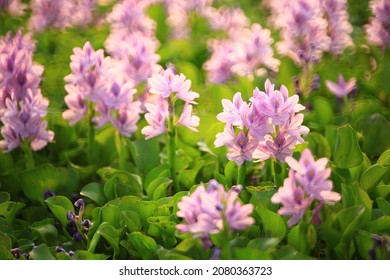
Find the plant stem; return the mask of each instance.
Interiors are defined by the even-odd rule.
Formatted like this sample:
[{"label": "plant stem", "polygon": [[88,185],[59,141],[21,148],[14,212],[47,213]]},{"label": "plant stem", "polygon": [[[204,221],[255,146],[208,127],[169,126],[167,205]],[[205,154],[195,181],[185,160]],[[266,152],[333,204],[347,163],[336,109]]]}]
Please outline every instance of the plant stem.
[{"label": "plant stem", "polygon": [[270,168],[272,177],[275,184],[277,184],[277,180],[276,176],[274,163],[274,159],[270,159]]},{"label": "plant stem", "polygon": [[23,145],[22,146],[25,154],[26,162],[26,170],[30,170],[35,168],[35,163],[32,151],[30,145],[29,141],[23,141]]},{"label": "plant stem", "polygon": [[245,185],[246,168],[246,166],[245,161],[242,165],[238,166],[238,170],[237,185],[241,185],[243,188]]},{"label": "plant stem", "polygon": [[93,104],[91,103],[89,104],[88,125],[87,154],[88,163],[94,165],[92,164],[96,164],[96,159],[95,140],[95,130],[93,120],[94,115]]},{"label": "plant stem", "polygon": [[175,192],[179,192],[180,190],[176,175],[176,140],[175,142],[176,134],[176,128],[172,127],[171,131],[168,135],[168,160],[170,168],[170,172],[172,180],[173,180],[174,188]]},{"label": "plant stem", "polygon": [[126,146],[125,148],[126,143],[124,138],[117,130],[116,133],[116,147],[118,155],[119,163],[119,169],[121,170],[125,170],[126,166],[127,155],[126,150]]},{"label": "plant stem", "polygon": [[224,221],[224,225],[223,230],[221,233],[221,259],[224,260],[231,260],[232,258],[232,252],[230,242],[230,237],[231,233],[229,229],[229,225],[225,217]]}]

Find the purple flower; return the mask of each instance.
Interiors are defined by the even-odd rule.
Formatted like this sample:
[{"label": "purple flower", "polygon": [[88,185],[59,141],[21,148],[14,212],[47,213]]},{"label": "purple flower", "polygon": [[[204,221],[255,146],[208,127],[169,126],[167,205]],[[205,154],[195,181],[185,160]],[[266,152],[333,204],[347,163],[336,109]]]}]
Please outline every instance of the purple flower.
[{"label": "purple flower", "polygon": [[65,86],[65,88],[68,93],[65,97],[64,99],[68,109],[63,112],[62,115],[63,119],[64,119],[69,122],[70,125],[72,126],[79,122],[86,114],[87,112],[87,107],[84,101],[84,99],[77,89],[76,85],[69,84]]},{"label": "purple flower", "polygon": [[113,126],[123,135],[127,137],[130,137],[132,133],[134,133],[137,129],[137,123],[140,118],[139,114],[140,112],[140,108],[138,103],[134,101],[131,107],[124,107],[126,106],[121,107],[118,111],[118,115],[116,118],[112,118],[111,123],[112,121]]},{"label": "purple flower", "polygon": [[373,45],[380,46],[384,48],[390,46],[390,32],[389,28],[390,22],[390,2],[387,0],[371,0],[369,3],[371,9],[373,13],[373,17],[370,18],[369,24],[364,27],[366,32],[366,36],[369,43]]},{"label": "purple flower", "polygon": [[176,124],[177,125],[181,125],[186,127],[193,131],[197,132],[199,131],[195,128],[198,126],[199,126],[200,118],[197,116],[193,116],[192,113],[192,105],[191,105],[187,102],[186,102],[183,109],[182,113],[179,119]]},{"label": "purple flower", "polygon": [[338,78],[338,82],[336,83],[333,82],[328,80],[326,81],[326,85],[330,92],[334,94],[336,97],[341,98],[347,95],[353,91],[356,87],[356,79],[352,78],[346,82],[342,74],[340,74]]},{"label": "purple flower", "polygon": [[211,28],[217,30],[221,30],[233,37],[244,29],[248,27],[250,23],[250,21],[241,8],[237,7],[231,7],[223,6],[217,9],[211,7],[206,9],[205,14],[210,24]]},{"label": "purple flower", "polygon": [[242,97],[240,92],[237,92],[233,97],[233,101],[231,101],[227,99],[222,99],[223,111],[224,112],[217,114],[217,119],[227,124],[231,124],[235,126],[242,126],[243,121],[242,120],[242,113],[248,105],[247,103],[243,101]]},{"label": "purple flower", "polygon": [[296,186],[293,171],[290,170],[289,177],[284,180],[284,185],[278,189],[278,192],[272,196],[271,201],[273,203],[278,203],[282,204],[282,208],[278,209],[278,213],[283,216],[292,216],[287,223],[289,227],[291,227],[298,223],[305,213],[309,207],[311,203],[312,199],[306,196],[304,190],[301,188]]},{"label": "purple flower", "polygon": [[16,17],[23,16],[27,7],[27,5],[23,3],[19,0],[0,0],[0,12],[3,10],[7,10],[9,14]]},{"label": "purple flower", "polygon": [[145,114],[145,118],[149,125],[145,127],[140,132],[145,135],[147,140],[148,139],[155,137],[166,132],[167,130],[166,123],[169,117],[168,106],[168,102],[160,95],[156,104],[150,103],[146,103],[145,105],[148,112]]},{"label": "purple flower", "polygon": [[238,198],[239,193],[235,189],[227,192],[222,185],[215,180],[211,180],[208,184],[207,190],[202,183],[190,196],[185,196],[178,204],[179,210],[176,215],[183,218],[186,223],[177,225],[177,229],[183,233],[188,232],[193,233],[195,237],[201,237],[206,235],[218,233],[224,229],[224,223],[229,227],[227,230],[243,230],[254,223],[254,219],[249,215],[253,212],[253,204],[242,205]]},{"label": "purple flower", "polygon": [[333,187],[332,182],[328,179],[331,173],[330,168],[325,168],[328,161],[328,158],[322,158],[316,161],[314,159],[309,149],[305,149],[300,157],[299,162],[291,157],[286,159],[286,161],[292,170],[296,171],[295,178],[305,190],[308,195],[312,196],[318,200],[327,203],[331,204],[341,199],[341,197],[338,193],[330,191]]},{"label": "purple flower", "polygon": [[271,46],[273,42],[270,31],[267,29],[263,29],[259,24],[255,24],[249,29],[244,29],[236,39],[237,43],[229,58],[233,62],[232,71],[241,76],[245,76],[252,78],[255,76],[261,76],[264,72],[263,66],[275,72],[279,70],[280,61],[273,57],[273,50]]},{"label": "purple flower", "polygon": [[191,85],[191,81],[186,79],[186,78],[183,74],[175,75],[172,69],[168,68],[168,69],[164,70],[159,74],[153,74],[151,78],[147,79],[149,84],[151,93],[160,95],[164,98],[169,98],[172,93],[176,93],[176,97],[183,100],[187,102],[193,102],[195,98],[199,97],[199,94],[191,91],[190,89]]}]

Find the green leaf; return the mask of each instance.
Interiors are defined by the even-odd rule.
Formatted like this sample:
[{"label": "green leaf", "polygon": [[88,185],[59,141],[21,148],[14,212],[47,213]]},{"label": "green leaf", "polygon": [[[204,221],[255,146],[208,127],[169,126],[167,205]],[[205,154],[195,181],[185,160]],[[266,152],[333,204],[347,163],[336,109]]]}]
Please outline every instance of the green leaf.
[{"label": "green leaf", "polygon": [[66,226],[68,222],[67,215],[68,212],[70,211],[74,213],[75,213],[74,207],[71,201],[67,198],[63,196],[54,196],[46,199],[45,201],[47,205],[55,217],[60,221],[63,226]]},{"label": "green leaf", "polygon": [[12,223],[13,219],[14,221],[15,216],[21,209],[25,207],[25,204],[20,202],[7,201],[0,204],[0,216],[2,216]]},{"label": "green leaf", "polygon": [[94,182],[91,182],[82,188],[80,192],[80,195],[87,197],[94,201],[98,206],[102,206],[106,202],[106,198],[104,194],[103,186],[98,183]]},{"label": "green leaf", "polygon": [[110,200],[117,198],[117,197],[133,195],[136,196],[141,196],[142,192],[142,188],[141,179],[138,175],[132,174],[128,172],[119,170],[114,172],[107,176],[107,180],[104,186],[104,193],[106,197]]},{"label": "green leaf", "polygon": [[119,234],[117,230],[113,226],[106,222],[102,222],[99,226],[96,232],[93,236],[89,244],[88,248],[88,252],[93,253],[99,242],[101,237],[105,238],[108,243],[112,246],[114,253],[114,258],[118,253],[119,255]]},{"label": "green leaf", "polygon": [[376,199],[376,202],[380,210],[382,210],[385,214],[390,216],[390,202],[381,197],[380,197]]},{"label": "green leaf", "polygon": [[110,201],[105,205],[113,205],[117,206],[120,210],[121,211],[132,211],[137,212],[139,211],[139,207],[141,203],[141,199],[139,197],[133,196],[127,196],[123,197],[120,197]]},{"label": "green leaf", "polygon": [[0,245],[4,246],[4,248],[8,249],[6,250],[10,250],[12,247],[12,242],[9,236],[7,236],[9,235],[3,232],[0,232]]},{"label": "green leaf", "polygon": [[331,157],[331,153],[330,146],[327,140],[322,134],[315,132],[311,132],[307,135],[305,140],[309,143],[309,148],[313,154],[317,155],[319,157],[325,157],[329,158]]},{"label": "green leaf", "polygon": [[178,253],[173,252],[169,250],[163,249],[159,249],[157,255],[158,253],[158,259],[161,260],[191,260],[193,259],[187,256],[182,255]]},{"label": "green leaf", "polygon": [[0,175],[4,175],[9,173],[12,172],[12,171],[14,167],[14,161],[12,155],[9,153],[0,152]]},{"label": "green leaf", "polygon": [[47,244],[54,244],[57,240],[58,235],[58,231],[54,225],[54,220],[52,219],[45,219],[45,220],[33,223],[31,226],[31,229],[39,234],[42,239],[43,242]]},{"label": "green leaf", "polygon": [[157,178],[160,177],[168,177],[170,173],[168,164],[163,164],[154,168],[148,172],[145,178],[144,185],[146,191],[149,185],[149,184]]},{"label": "green leaf", "polygon": [[386,234],[386,236],[389,232],[390,226],[390,217],[389,215],[385,215],[369,223],[364,229],[372,233],[379,234]]},{"label": "green leaf", "polygon": [[316,122],[322,126],[332,123],[333,119],[334,119],[334,115],[332,107],[328,100],[328,99],[321,97],[317,97],[314,102],[314,113],[316,120]]},{"label": "green leaf", "polygon": [[141,219],[138,213],[137,213],[133,211],[122,211],[121,214],[121,222],[128,228],[130,232],[140,231],[142,228]]},{"label": "green leaf", "polygon": [[248,247],[246,248],[233,248],[233,258],[239,260],[268,260],[272,259],[271,255],[263,251]]},{"label": "green leaf", "polygon": [[111,225],[117,229],[120,228],[120,208],[114,205],[106,205],[101,208],[101,221],[104,222],[105,222]]},{"label": "green leaf", "polygon": [[15,259],[13,255],[11,253],[9,249],[7,248],[2,244],[0,244],[0,260],[13,260]]},{"label": "green leaf", "polygon": [[159,149],[160,149],[157,139],[152,139],[146,140],[142,138],[134,142],[135,147],[136,149],[136,153],[133,157],[136,165],[139,170],[144,174],[146,174],[156,166],[160,163]]},{"label": "green leaf", "polygon": [[[168,187],[172,182],[172,180],[168,178],[162,177],[158,177],[156,178],[150,182],[146,188],[146,192],[148,196],[152,197],[154,193],[159,186],[164,186]],[[154,200],[156,200],[155,198]]]},{"label": "green leaf", "polygon": [[385,167],[381,165],[375,164],[374,164],[365,171],[362,175],[360,179],[360,184],[364,189],[368,191],[379,184],[384,176],[388,173],[389,173],[390,169],[389,167]]},{"label": "green leaf", "polygon": [[390,165],[390,149],[382,153],[380,157],[378,158],[377,163],[378,164],[383,166],[387,166]]},{"label": "green leaf", "polygon": [[312,259],[312,258],[304,254],[300,253],[294,248],[290,246],[284,246],[278,250],[274,251],[272,255],[275,258],[273,259],[282,260],[308,260]]},{"label": "green leaf", "polygon": [[337,220],[341,229],[343,239],[348,242],[352,239],[357,229],[363,228],[361,227],[364,226],[360,224],[361,219],[366,209],[363,205],[357,205],[352,207],[351,207],[341,210],[337,215]]},{"label": "green leaf", "polygon": [[262,251],[266,251],[270,249],[274,248],[280,243],[281,239],[277,238],[255,238],[257,239],[252,239],[247,245],[247,247],[253,248]]},{"label": "green leaf", "polygon": [[0,191],[0,204],[1,204],[10,200],[10,194],[7,192],[2,191],[1,193]]},{"label": "green leaf", "polygon": [[78,250],[75,252],[75,256],[74,254],[73,259],[78,260],[106,260],[110,257],[109,255],[92,253],[87,251],[82,250]]},{"label": "green leaf", "polygon": [[267,236],[274,237],[282,239],[286,234],[286,225],[284,221],[281,217],[281,216],[269,210],[263,206],[262,205],[258,205],[255,209],[257,214],[259,215],[263,225],[264,231]]},{"label": "green leaf", "polygon": [[155,257],[157,249],[157,245],[153,238],[147,236],[140,232],[133,232],[128,235],[128,240],[130,243],[131,248],[133,252],[134,252],[136,257],[141,258],[145,260],[149,259],[153,259]]},{"label": "green leaf", "polygon": [[38,246],[34,247],[30,253],[30,258],[34,260],[55,260],[54,256],[52,254],[46,244],[41,244]]},{"label": "green leaf", "polygon": [[344,168],[349,168],[357,166],[363,162],[363,156],[357,139],[356,132],[348,125],[338,128],[335,148],[334,155],[334,162],[337,167]]}]

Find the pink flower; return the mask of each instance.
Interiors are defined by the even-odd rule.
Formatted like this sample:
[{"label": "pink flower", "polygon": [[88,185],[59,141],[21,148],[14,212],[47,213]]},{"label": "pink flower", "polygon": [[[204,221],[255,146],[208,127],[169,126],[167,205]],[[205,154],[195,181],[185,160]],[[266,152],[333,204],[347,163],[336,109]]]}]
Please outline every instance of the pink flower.
[{"label": "pink flower", "polygon": [[373,17],[371,17],[368,25],[364,26],[366,32],[366,36],[369,43],[373,45],[380,46],[384,48],[390,46],[390,32],[389,28],[390,22],[390,2],[387,0],[371,0],[369,3],[371,9],[373,13]]},{"label": "pink flower", "polygon": [[223,111],[223,112],[218,114],[217,119],[227,124],[231,124],[235,126],[242,126],[242,120],[241,118],[242,112],[248,105],[247,103],[243,101],[242,97],[240,92],[237,92],[233,97],[233,102],[227,99],[222,99]]},{"label": "pink flower", "polygon": [[79,122],[86,114],[87,112],[87,108],[83,98],[79,93],[75,86],[70,84],[69,84],[65,86],[68,93],[65,97],[64,99],[68,109],[63,112],[62,115],[63,119],[64,119],[69,122],[70,125],[72,126]]},{"label": "pink flower", "polygon": [[164,98],[169,98],[172,93],[176,93],[176,97],[183,100],[187,102],[193,102],[195,98],[199,97],[199,94],[195,93],[190,90],[191,85],[191,81],[186,79],[186,78],[183,74],[175,75],[172,69],[168,67],[168,69],[162,71],[161,74],[153,74],[151,78],[147,79],[149,84],[151,93],[160,95]]},{"label": "pink flower", "polygon": [[198,126],[199,126],[200,118],[197,116],[193,116],[192,113],[192,105],[191,105],[187,102],[186,102],[183,109],[182,113],[179,119],[176,124],[179,125],[185,126],[186,127],[193,131],[197,132],[199,131],[195,128]]},{"label": "pink flower", "polygon": [[312,199],[306,196],[304,190],[301,188],[296,186],[293,171],[290,170],[289,177],[284,180],[284,185],[278,189],[278,192],[271,197],[271,203],[278,203],[282,204],[282,208],[278,209],[278,213],[283,216],[292,216],[287,222],[289,227],[291,227],[298,223],[303,216],[310,205],[312,201]]},{"label": "pink flower", "polygon": [[134,133],[137,129],[137,123],[140,118],[139,113],[140,108],[138,103],[134,102],[133,102],[131,106],[131,107],[122,106],[118,111],[117,117],[112,117],[111,121],[113,125],[119,132],[121,134],[127,137],[130,137],[132,133]]},{"label": "pink flower", "polygon": [[328,179],[331,173],[331,169],[326,167],[328,160],[327,158],[322,158],[316,161],[314,159],[309,149],[305,149],[302,153],[298,163],[294,158],[290,157],[286,159],[286,161],[292,170],[296,171],[295,178],[305,190],[307,194],[313,196],[320,201],[331,204],[341,199],[341,196],[337,193],[330,191],[333,187],[332,182]]},{"label": "pink flower", "polygon": [[224,223],[230,228],[227,230],[243,230],[254,223],[254,219],[249,215],[253,212],[253,205],[249,204],[244,205],[240,202],[238,197],[241,187],[239,186],[233,186],[230,191],[226,192],[225,188],[215,180],[211,180],[208,184],[207,191],[203,183],[189,196],[185,196],[178,204],[179,211],[176,216],[184,218],[185,224],[179,224],[176,226],[178,230],[184,233],[189,232],[193,233],[195,237],[203,237],[206,235],[218,233],[224,229]]},{"label": "pink flower", "polygon": [[148,112],[145,114],[145,118],[149,125],[145,127],[140,132],[145,135],[147,140],[148,139],[155,137],[166,132],[167,130],[166,123],[169,117],[168,106],[168,102],[160,96],[156,104],[150,103],[146,103],[145,106]]},{"label": "pink flower", "polygon": [[326,83],[327,88],[336,96],[340,98],[341,98],[347,95],[356,89],[356,79],[352,78],[346,82],[342,74],[340,74],[337,83],[327,80]]}]

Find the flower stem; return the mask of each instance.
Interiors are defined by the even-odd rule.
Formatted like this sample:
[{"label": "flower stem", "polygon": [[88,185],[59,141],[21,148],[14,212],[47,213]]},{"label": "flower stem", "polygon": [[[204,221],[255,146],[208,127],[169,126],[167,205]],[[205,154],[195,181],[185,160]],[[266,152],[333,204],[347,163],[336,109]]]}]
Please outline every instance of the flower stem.
[{"label": "flower stem", "polygon": [[117,131],[115,136],[116,136],[115,140],[117,152],[118,153],[119,165],[119,169],[121,170],[125,170],[126,166],[127,155],[126,150],[126,146],[125,148],[126,142],[123,140],[125,140],[121,134]]},{"label": "flower stem", "polygon": [[228,223],[225,218],[224,221],[224,228],[221,232],[221,259],[224,260],[231,260],[232,258],[232,253],[230,241],[230,236],[231,234]]},{"label": "flower stem", "polygon": [[23,141],[23,149],[25,154],[26,162],[26,170],[30,170],[35,168],[35,163],[32,151],[30,145],[29,141]]},{"label": "flower stem", "polygon": [[93,121],[94,113],[93,109],[93,105],[91,102],[89,105],[88,124],[88,137],[87,142],[87,155],[88,163],[90,164],[94,164],[96,163],[96,159],[95,140],[95,130]]},{"label": "flower stem", "polygon": [[171,131],[168,135],[168,160],[170,168],[170,173],[173,181],[175,193],[180,191],[180,187],[177,180],[176,173],[176,140],[175,142],[176,134],[176,128],[174,127],[173,126]]},{"label": "flower stem", "polygon": [[275,164],[273,159],[270,159],[270,167],[271,173],[273,180],[274,183],[277,184],[277,181],[275,169]]},{"label": "flower stem", "polygon": [[245,185],[246,169],[245,161],[242,165],[238,166],[238,170],[237,185],[241,185],[243,188]]}]

